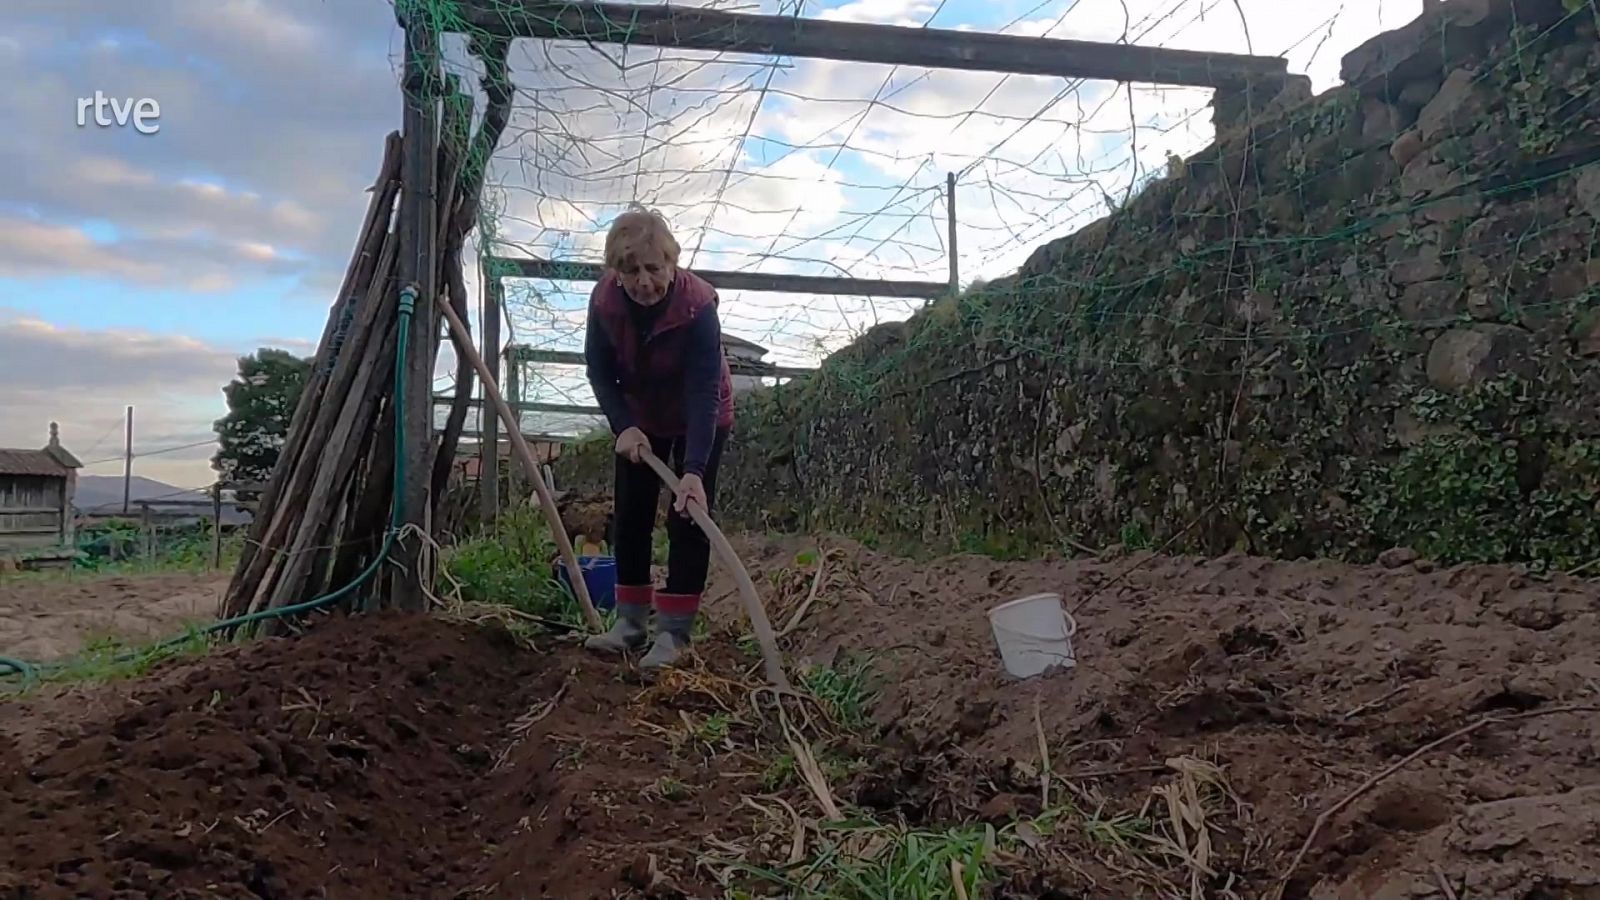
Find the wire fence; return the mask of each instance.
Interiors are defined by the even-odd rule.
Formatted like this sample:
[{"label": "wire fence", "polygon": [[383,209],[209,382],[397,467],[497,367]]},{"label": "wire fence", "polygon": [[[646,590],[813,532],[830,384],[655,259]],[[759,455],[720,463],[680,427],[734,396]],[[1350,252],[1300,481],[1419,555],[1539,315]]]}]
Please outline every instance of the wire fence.
[{"label": "wire fence", "polygon": [[[1281,552],[1343,552],[1410,540],[1457,559],[1530,558],[1566,566],[1600,548],[1591,520],[1595,423],[1572,402],[1594,381],[1597,230],[1594,172],[1600,151],[1594,2],[1538,3],[1482,25],[1452,23],[1449,4],[1409,34],[1415,66],[1376,67],[1347,89],[1248,112],[1245,132],[1217,136],[1206,108],[1211,92],[1041,78],[711,56],[680,51],[518,42],[513,70],[521,113],[491,166],[498,199],[484,245],[491,253],[593,261],[609,219],[633,200],[662,210],[677,229],[691,267],[939,280],[946,269],[943,182],[956,173],[961,295],[936,302],[728,294],[724,329],[769,346],[776,361],[805,364],[829,357],[825,375],[754,410],[748,427],[777,459],[806,459],[807,504],[905,533],[925,529],[923,508],[894,523],[866,504],[883,495],[931,498],[951,530],[1010,521],[1063,527],[1061,511],[1100,497],[1071,529],[1102,534],[1201,530],[1200,543]],[[1232,33],[1212,46],[1284,55],[1321,90],[1344,52],[1421,12],[1419,3],[1298,4],[1296,17],[1250,17],[1246,4],[1170,1],[1128,6],[1119,29],[1077,18],[1100,6],[1043,3],[1012,28],[1163,46]],[[508,295],[518,341],[554,350],[578,346],[588,285],[527,281]],[[580,372],[525,367],[525,397],[591,403]],[[953,5],[926,3],[914,24],[938,23]],[[1006,499],[978,502],[974,482]],[[788,15],[831,14],[784,5]]]},{"label": "wire fence", "polygon": [[[510,123],[489,165],[488,188],[477,253],[595,263],[610,219],[635,202],[658,210],[673,224],[690,268],[944,282],[953,253],[965,286],[1015,272],[1039,243],[1081,227],[1126,203],[1133,193],[1212,140],[1211,90],[729,54],[553,40],[519,40],[510,48],[509,76],[516,93]],[[894,24],[1286,55],[1293,71],[1314,71],[1326,83],[1340,52],[1418,5],[1414,0],[1314,2],[1291,22],[1274,6],[1230,0],[1053,0],[1025,5],[936,2],[825,4],[800,0],[754,3],[714,2],[690,5],[785,16],[891,20]],[[906,320],[926,304],[919,300],[723,291],[723,330],[767,348],[766,362],[810,367],[882,323]],[[539,349],[580,351],[589,284],[516,278],[504,297],[514,341]],[[583,406],[594,402],[580,369],[525,363],[519,372],[526,400]],[[477,34],[447,41],[446,69],[470,85],[482,76],[465,51]],[[533,431],[569,431],[584,419],[535,417],[526,426]],[[956,181],[956,247],[948,240],[946,182]],[[452,3],[421,4],[442,25],[460,29]]]},{"label": "wire fence", "polygon": [[129,518],[105,517],[84,524],[76,533],[73,570],[83,572],[119,571],[126,572],[149,571],[222,571],[236,559],[243,542],[243,532],[234,525],[224,524],[220,541],[216,533],[214,520],[195,516],[173,517],[166,514],[144,522],[137,514]]}]

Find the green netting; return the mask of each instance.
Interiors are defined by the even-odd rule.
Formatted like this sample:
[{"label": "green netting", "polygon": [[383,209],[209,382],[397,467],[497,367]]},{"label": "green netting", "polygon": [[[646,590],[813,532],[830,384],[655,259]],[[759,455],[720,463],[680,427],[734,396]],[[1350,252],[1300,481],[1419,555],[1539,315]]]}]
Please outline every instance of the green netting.
[{"label": "green netting", "polygon": [[[1360,82],[1308,97],[1251,94],[1247,128],[1210,135],[1204,91],[1185,104],[1113,84],[1028,81],[1032,107],[1013,107],[1002,76],[961,105],[922,109],[913,85],[927,73],[890,73],[868,107],[812,140],[773,129],[761,110],[831,103],[826,81],[795,90],[776,61],[627,47],[518,42],[511,74],[524,115],[489,164],[499,199],[489,252],[590,260],[611,214],[636,200],[661,208],[676,225],[692,266],[939,280],[944,276],[944,173],[958,173],[966,290],[931,304],[816,297],[730,303],[727,329],[780,348],[792,363],[832,353],[819,376],[747,399],[726,485],[727,513],[752,524],[803,525],[1004,553],[1083,543],[1365,557],[1404,544],[1446,561],[1515,559],[1568,568],[1600,556],[1596,234],[1600,217],[1600,60],[1594,3],[1503,1],[1485,22],[1458,22],[1435,10],[1390,50],[1397,63]],[[518,341],[570,349],[581,328],[584,285],[511,284]],[[994,139],[968,158],[930,142],[907,150],[875,141],[875,121],[911,114],[953,129],[974,123]],[[754,208],[736,191],[798,158],[815,163],[798,202]],[[588,401],[580,376],[529,367],[518,374],[530,399]],[[1125,30],[1129,40],[1154,44],[1190,28],[1184,3],[1164,3]],[[836,184],[886,201],[811,220]],[[867,183],[861,160],[876,160],[905,178]],[[429,4],[438,23],[462,22],[462,5]],[[759,235],[731,226],[743,217],[770,229]],[[1051,149],[1039,129],[1073,138]],[[1093,135],[1116,109],[1122,127]]]},{"label": "green netting", "polygon": [[[622,18],[603,23],[589,15],[590,27],[609,27],[622,45],[520,39],[511,50],[511,79],[517,90],[512,122],[489,167],[496,220],[479,253],[596,261],[605,226],[635,200],[662,211],[676,227],[688,262],[697,267],[943,282],[946,277],[945,178],[953,169],[961,180],[963,249],[970,278],[1022,263],[1032,244],[1103,213],[1107,192],[1123,195],[1131,182],[1148,179],[1175,150],[1203,146],[1208,91],[1114,84],[861,65],[849,73],[873,79],[869,98],[854,81],[812,83],[829,64],[626,45],[635,24]],[[903,320],[923,306],[922,301],[880,297],[820,297],[724,292],[726,330],[769,349],[769,362],[808,366],[877,322]],[[548,349],[578,350],[587,284],[510,281],[506,296],[518,341]],[[524,18],[528,4],[418,3],[419,19],[445,30],[445,69],[475,79],[465,48],[485,41],[484,25],[504,27]],[[1163,0],[1126,22],[1127,40],[1159,41],[1188,32],[1202,10]],[[587,404],[588,388],[572,369],[528,367],[519,373],[525,400]],[[1061,34],[1072,34],[1082,19],[1065,0],[1048,0],[995,25],[1025,25],[1033,16]],[[914,125],[972,137],[965,153],[925,138],[916,146],[887,141],[885,128],[903,133]],[[529,415],[530,431],[581,429],[595,419]],[[740,10],[819,16],[816,3],[737,4]],[[957,108],[924,89],[938,79],[970,89]],[[916,10],[936,26],[948,3]],[[812,124],[788,127],[787,115],[817,116]],[[585,5],[571,3],[543,19],[549,23]],[[1024,207],[1037,213],[1023,224],[1008,220]],[[1068,156],[1039,154],[1070,143]]]}]

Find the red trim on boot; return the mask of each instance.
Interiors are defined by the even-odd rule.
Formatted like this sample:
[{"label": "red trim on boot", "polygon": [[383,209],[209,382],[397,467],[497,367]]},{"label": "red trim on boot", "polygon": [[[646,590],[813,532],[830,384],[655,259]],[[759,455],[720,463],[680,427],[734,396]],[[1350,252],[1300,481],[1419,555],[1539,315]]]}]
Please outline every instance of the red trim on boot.
[{"label": "red trim on boot", "polygon": [[669,615],[692,614],[697,613],[701,602],[702,594],[679,594],[657,593],[655,600],[656,612]]},{"label": "red trim on boot", "polygon": [[637,606],[650,606],[655,598],[655,589],[653,585],[636,586],[628,585],[617,585],[615,589],[615,598],[618,605]]}]

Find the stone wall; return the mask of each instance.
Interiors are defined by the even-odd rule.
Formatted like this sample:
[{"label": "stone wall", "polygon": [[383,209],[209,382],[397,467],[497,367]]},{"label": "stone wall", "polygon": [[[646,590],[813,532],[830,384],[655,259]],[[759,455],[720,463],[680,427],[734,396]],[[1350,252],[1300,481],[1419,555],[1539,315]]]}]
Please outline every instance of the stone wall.
[{"label": "stone wall", "polygon": [[[1018,273],[879,328],[828,360],[817,377],[744,398],[720,493],[721,518],[740,527],[837,530],[870,540],[1008,555],[1117,543],[1189,551],[1370,559],[1386,548],[1405,545],[1438,560],[1526,560],[1568,568],[1600,557],[1600,85],[1595,9],[1565,10],[1572,0],[1449,0],[1345,57],[1343,86],[1311,99],[1288,91],[1109,217],[1037,250]],[[606,486],[605,444],[564,458],[560,478]]]}]

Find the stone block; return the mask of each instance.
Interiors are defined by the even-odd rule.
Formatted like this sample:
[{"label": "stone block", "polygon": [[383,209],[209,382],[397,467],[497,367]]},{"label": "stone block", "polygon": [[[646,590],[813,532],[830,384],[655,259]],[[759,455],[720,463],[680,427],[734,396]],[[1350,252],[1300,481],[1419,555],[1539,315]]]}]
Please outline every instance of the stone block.
[{"label": "stone block", "polygon": [[1310,100],[1313,95],[1310,77],[1302,75],[1292,75],[1280,84],[1252,83],[1233,89],[1219,89],[1214,92],[1211,104],[1213,126],[1218,135],[1237,130],[1249,122],[1271,118]]},{"label": "stone block", "polygon": [[1424,145],[1431,146],[1441,138],[1457,134],[1468,134],[1475,130],[1486,105],[1478,85],[1478,76],[1468,69],[1458,68],[1450,73],[1436,95],[1423,107],[1418,116],[1417,129]]},{"label": "stone block", "polygon": [[1413,161],[1421,152],[1424,148],[1424,144],[1419,134],[1414,128],[1399,135],[1392,144],[1390,150],[1392,159],[1403,169]]},{"label": "stone block", "polygon": [[1556,264],[1544,279],[1544,294],[1546,299],[1560,306],[1562,301],[1571,301],[1587,292],[1589,285],[1585,263],[1576,259]]},{"label": "stone block", "polygon": [[1377,35],[1342,57],[1340,75],[1343,82],[1357,87],[1364,95],[1394,98],[1411,83],[1441,77],[1457,61],[1480,56],[1491,35],[1508,33],[1512,24],[1535,28],[1548,27],[1567,15],[1560,0],[1451,0],[1426,7],[1421,15],[1403,27]]},{"label": "stone block", "polygon": [[1477,216],[1483,207],[1483,201],[1480,195],[1473,193],[1450,197],[1428,204],[1421,209],[1421,213],[1427,221],[1437,224],[1448,224]]},{"label": "stone block", "polygon": [[1448,280],[1439,280],[1411,284],[1405,288],[1399,303],[1401,313],[1409,322],[1444,322],[1456,317],[1461,311],[1463,288],[1459,283]]},{"label": "stone block", "polygon": [[1600,356],[1600,307],[1581,312],[1574,324],[1572,331],[1576,351],[1579,355],[1589,357]]},{"label": "stone block", "polygon": [[1505,312],[1500,289],[1490,286],[1473,287],[1467,291],[1466,300],[1467,311],[1475,319],[1482,321],[1493,321],[1499,319]]},{"label": "stone block", "polygon": [[1414,252],[1407,257],[1396,259],[1389,264],[1389,277],[1391,282],[1400,287],[1442,279],[1446,274],[1446,268],[1441,260],[1438,248],[1430,245],[1423,245],[1415,248]]},{"label": "stone block", "polygon": [[1438,337],[1430,348],[1426,363],[1426,371],[1429,382],[1441,390],[1456,391],[1465,390],[1506,374],[1530,375],[1531,366],[1532,338],[1525,330],[1511,326],[1488,324],[1478,324],[1449,330]]},{"label": "stone block", "polygon": [[1402,126],[1402,119],[1400,111],[1380,98],[1369,97],[1362,100],[1361,109],[1362,137],[1367,141],[1376,142],[1392,139],[1399,134]]},{"label": "stone block", "polygon": [[1442,85],[1441,79],[1437,77],[1425,77],[1408,83],[1398,92],[1397,103],[1404,108],[1411,110],[1413,115],[1418,114],[1423,107],[1437,95]]},{"label": "stone block", "polygon": [[1577,211],[1600,222],[1600,163],[1592,163],[1579,171],[1574,188],[1574,201]]},{"label": "stone block", "polygon": [[1448,163],[1432,161],[1426,153],[1417,155],[1401,172],[1400,185],[1402,196],[1413,199],[1440,195],[1459,187],[1465,183],[1465,178],[1459,168]]}]

